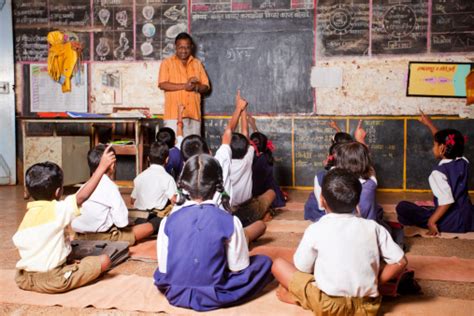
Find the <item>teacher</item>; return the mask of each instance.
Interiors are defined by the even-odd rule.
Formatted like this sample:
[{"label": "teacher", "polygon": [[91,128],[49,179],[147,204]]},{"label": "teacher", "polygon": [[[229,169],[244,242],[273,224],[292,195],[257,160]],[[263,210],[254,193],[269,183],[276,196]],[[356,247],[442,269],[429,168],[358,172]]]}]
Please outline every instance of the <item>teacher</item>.
[{"label": "teacher", "polygon": [[[176,132],[178,124],[182,124],[184,137],[193,134],[201,135],[201,94],[205,93],[209,91],[209,79],[201,62],[196,58],[192,56],[195,47],[192,39],[190,35],[186,33],[179,33],[175,40],[175,55],[164,60],[160,67],[158,83],[158,87],[165,91],[164,125],[171,128]],[[185,107],[182,122],[178,122],[178,107],[182,103]]]}]

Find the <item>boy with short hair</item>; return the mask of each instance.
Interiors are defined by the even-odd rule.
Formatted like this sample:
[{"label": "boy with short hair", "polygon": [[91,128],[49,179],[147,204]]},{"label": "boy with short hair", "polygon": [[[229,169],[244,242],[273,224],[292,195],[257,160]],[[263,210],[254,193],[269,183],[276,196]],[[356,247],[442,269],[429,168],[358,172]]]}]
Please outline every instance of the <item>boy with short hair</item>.
[{"label": "boy with short hair", "polygon": [[[285,302],[301,305],[305,309],[309,309],[318,315],[358,315],[376,315],[381,303],[381,298],[378,291],[378,285],[386,282],[400,274],[406,266],[407,261],[402,250],[392,239],[386,229],[372,220],[363,219],[352,214],[359,201],[362,188],[358,179],[348,172],[340,169],[332,169],[325,177],[323,181],[321,201],[328,214],[307,228],[294,256],[294,265],[280,258],[276,258],[271,270],[280,283],[277,293],[278,298]],[[380,257],[387,263],[381,264]]]},{"label": "boy with short hair", "polygon": [[74,217],[80,215],[80,207],[83,203],[92,193],[98,184],[102,176],[115,161],[115,155],[108,147],[104,153],[97,168],[90,178],[75,195],[68,196],[65,200],[59,201],[63,188],[63,172],[59,166],[51,162],[38,163],[28,169],[25,176],[26,187],[30,196],[36,201],[27,203],[27,211],[18,229],[12,239],[19,252],[21,258],[16,265],[17,271],[15,280],[20,289],[45,293],[61,293],[84,285],[96,279],[111,266],[110,256],[105,255],[84,257],[79,263],[67,264],[67,258],[71,251],[71,245],[69,239],[65,237],[65,228],[70,224]]},{"label": "boy with short hair", "polygon": [[168,146],[169,150],[168,160],[165,165],[166,171],[176,180],[179,176],[183,167],[184,162],[182,157],[180,148],[183,137],[180,135],[176,136],[175,132],[170,127],[164,127],[160,128],[156,136],[156,140],[164,143]]},{"label": "boy with short hair", "polygon": [[[128,223],[128,209],[121,195],[118,187],[112,180],[114,177],[116,168],[114,161],[108,168],[101,178],[99,183],[94,191],[87,200],[83,203],[80,216],[74,219],[71,226],[76,233],[74,238],[81,240],[98,240],[127,241],[129,245],[133,245],[138,241],[150,236],[155,232],[157,232],[161,219],[156,217],[145,223],[131,227],[127,227]],[[95,172],[96,169],[105,149],[105,145],[99,144],[88,152],[88,162],[91,172]]]},{"label": "boy with short hair", "polygon": [[168,160],[169,151],[167,144],[159,141],[153,143],[150,148],[149,158],[150,166],[134,179],[134,188],[131,194],[131,198],[135,208],[152,212],[161,217],[166,216],[175,202],[177,189],[175,181],[171,175],[166,172],[164,166]]}]

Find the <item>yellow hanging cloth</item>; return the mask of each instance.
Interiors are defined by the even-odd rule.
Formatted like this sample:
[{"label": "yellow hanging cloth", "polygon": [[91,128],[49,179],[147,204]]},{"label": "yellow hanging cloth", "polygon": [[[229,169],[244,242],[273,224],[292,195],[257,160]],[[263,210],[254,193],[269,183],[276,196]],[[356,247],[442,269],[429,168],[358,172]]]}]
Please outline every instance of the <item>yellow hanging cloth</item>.
[{"label": "yellow hanging cloth", "polygon": [[48,54],[48,72],[52,79],[62,84],[62,92],[71,92],[71,78],[78,59],[78,54],[70,42],[65,42],[65,35],[58,31],[48,32],[47,39],[50,46]]},{"label": "yellow hanging cloth", "polygon": [[471,70],[469,74],[466,77],[466,104],[469,105],[474,104],[474,70]]}]

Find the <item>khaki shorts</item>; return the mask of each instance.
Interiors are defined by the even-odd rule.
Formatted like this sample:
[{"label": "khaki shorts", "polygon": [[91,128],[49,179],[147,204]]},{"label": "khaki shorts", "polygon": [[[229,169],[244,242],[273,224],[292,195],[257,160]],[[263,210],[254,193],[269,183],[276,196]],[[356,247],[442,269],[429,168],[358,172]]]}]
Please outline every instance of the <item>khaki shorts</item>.
[{"label": "khaki shorts", "polygon": [[269,210],[270,206],[273,201],[268,201],[270,200],[264,198],[264,195],[254,198],[242,203],[243,204],[238,205],[233,208],[233,215],[237,216],[240,220],[244,227],[249,225],[257,221],[262,219]]},{"label": "khaki shorts", "polygon": [[65,263],[47,272],[30,272],[23,270],[17,270],[15,280],[19,288],[29,291],[34,291],[44,293],[61,293],[86,285],[99,277],[101,273],[101,263],[98,256],[90,256],[82,259],[79,263],[69,264],[69,265]]},{"label": "khaki shorts", "polygon": [[73,239],[80,240],[99,240],[120,241],[124,241],[128,242],[130,246],[134,245],[136,242],[135,236],[131,227],[118,228],[114,226],[106,232],[88,233],[75,233]]},{"label": "khaki shorts", "polygon": [[330,296],[326,294],[314,285],[314,275],[297,271],[294,275],[289,285],[289,291],[294,297],[298,305],[302,306],[304,309],[308,309],[313,311],[315,315],[376,315],[381,303],[381,297],[364,297],[360,298],[356,297],[344,297]]}]

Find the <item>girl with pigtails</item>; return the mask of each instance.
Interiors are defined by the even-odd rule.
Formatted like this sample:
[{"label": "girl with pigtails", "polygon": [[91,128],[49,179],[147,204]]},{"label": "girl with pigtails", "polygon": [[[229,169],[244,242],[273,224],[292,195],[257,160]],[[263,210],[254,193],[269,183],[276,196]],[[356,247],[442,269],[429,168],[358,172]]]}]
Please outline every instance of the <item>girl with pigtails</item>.
[{"label": "girl with pigtails", "polygon": [[[159,267],[154,274],[155,285],[167,298],[171,305],[188,308],[198,311],[206,311],[238,304],[248,300],[262,290],[272,279],[270,258],[260,255],[249,257],[248,240],[253,238],[252,224],[244,230],[239,219],[230,212],[229,196],[224,190],[222,169],[218,161],[209,155],[201,154],[189,157],[178,181],[180,197],[177,203],[182,206],[162,221],[157,241],[157,251]],[[221,194],[220,204],[224,209],[217,207],[213,199],[216,192]]]},{"label": "girl with pigtails", "polygon": [[436,159],[440,160],[439,164],[436,166],[429,177],[429,182],[434,198],[434,207],[420,206],[411,202],[403,201],[398,204],[396,208],[399,222],[405,225],[413,225],[429,229],[427,234],[435,236],[443,232],[450,232],[461,233],[474,231],[474,207],[471,202],[468,192],[469,162],[463,155],[464,151],[465,139],[461,133],[454,129],[448,129],[438,130],[429,117],[422,113],[420,122],[428,127],[434,136],[433,153]]}]

